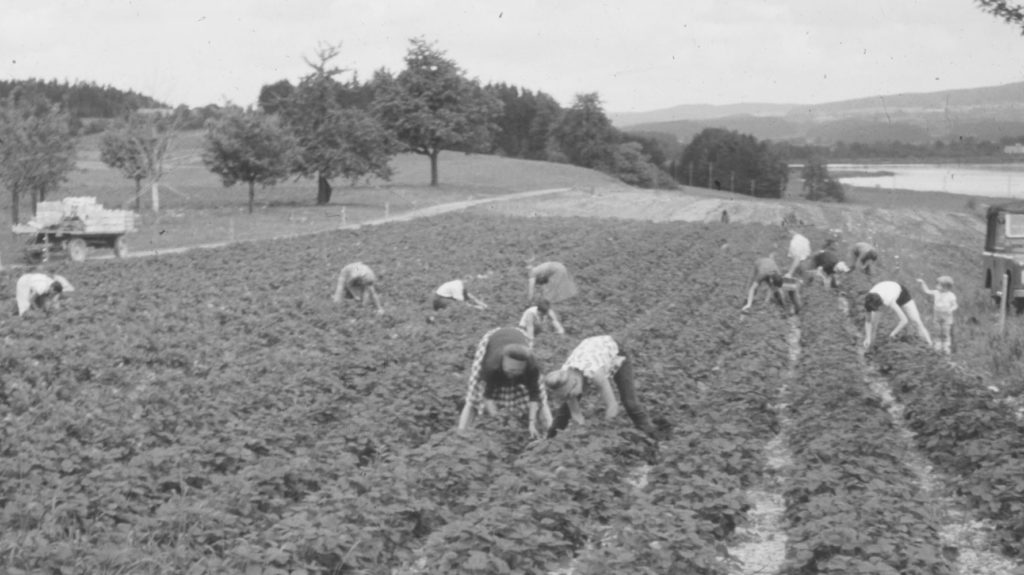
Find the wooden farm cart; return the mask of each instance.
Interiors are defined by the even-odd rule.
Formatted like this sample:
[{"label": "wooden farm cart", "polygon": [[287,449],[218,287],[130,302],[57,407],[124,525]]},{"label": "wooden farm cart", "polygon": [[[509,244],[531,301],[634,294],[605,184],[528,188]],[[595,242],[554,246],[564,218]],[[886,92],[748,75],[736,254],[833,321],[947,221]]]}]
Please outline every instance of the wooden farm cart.
[{"label": "wooden farm cart", "polygon": [[92,198],[67,198],[59,202],[42,202],[37,205],[37,217],[26,224],[14,226],[13,232],[25,238],[25,257],[31,261],[47,261],[55,253],[64,251],[73,262],[85,261],[89,248],[111,248],[117,258],[123,257],[128,253],[124,235],[135,230],[134,213],[124,210],[106,210]]}]

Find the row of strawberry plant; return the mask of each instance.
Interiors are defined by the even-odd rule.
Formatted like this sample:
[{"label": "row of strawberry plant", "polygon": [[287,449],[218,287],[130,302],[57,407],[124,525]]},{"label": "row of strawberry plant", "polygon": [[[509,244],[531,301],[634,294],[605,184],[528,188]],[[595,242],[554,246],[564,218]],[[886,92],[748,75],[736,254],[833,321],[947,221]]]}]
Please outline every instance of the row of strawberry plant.
[{"label": "row of strawberry plant", "polygon": [[[638,492],[625,488],[624,481],[636,459],[605,466],[592,453],[608,453],[605,443],[618,441],[601,435],[601,429],[571,430],[543,450],[526,454],[523,459],[536,467],[581,472],[601,480],[589,482],[615,492],[616,505],[605,502],[599,512],[589,509],[582,529],[594,543],[578,558],[578,568],[586,572],[661,572],[684,569],[690,572],[716,573],[722,571],[723,540],[742,517],[741,477],[757,465],[748,448],[750,437],[729,424],[718,425],[710,415],[735,404],[739,389],[725,390],[716,403],[713,392],[703,399],[695,381],[687,381],[683,366],[703,375],[711,372],[731,340],[732,322],[722,321],[724,284],[738,287],[747,276],[725,261],[718,243],[706,237],[699,247],[690,248],[675,275],[691,275],[689,296],[680,301],[669,285],[659,283],[658,263],[680,256],[678,238],[631,255],[631,269],[645,278],[644,289],[655,288],[651,299],[639,299],[657,313],[646,313],[621,330],[634,354],[646,404],[657,406],[660,416],[676,422],[675,437],[660,444],[648,487]],[[430,537],[424,557],[433,568],[450,571],[469,564],[492,569],[509,564],[506,559],[479,552],[482,542],[516,530],[491,531],[485,513],[464,523],[451,524]],[[762,404],[756,404],[757,413],[734,411],[737,425],[758,420]],[[502,509],[521,502],[522,493],[510,492],[507,501],[492,502]],[[463,549],[459,552],[439,553],[444,549]],[[591,486],[576,493],[592,492]],[[573,478],[577,486],[588,484]],[[531,490],[527,499],[537,498]]]},{"label": "row of strawberry plant", "polygon": [[[760,446],[776,423],[765,399],[771,394],[761,375],[778,369],[785,360],[785,349],[769,343],[750,347],[748,337],[758,338],[783,321],[778,315],[766,316],[766,322],[736,326],[736,295],[748,278],[746,266],[737,266],[716,241],[707,241],[701,257],[715,273],[708,275],[704,269],[687,269],[690,290],[686,299],[699,302],[698,312],[671,303],[659,309],[654,319],[635,330],[644,343],[641,353],[647,364],[656,364],[659,384],[649,391],[658,406],[667,407],[675,426],[672,438],[659,444],[658,463],[650,470],[648,486],[636,494],[634,503],[612,524],[610,543],[582,553],[580,563],[588,573],[643,572],[656,573],[669,572],[716,573],[727,572],[725,542],[742,520],[747,506],[742,490],[760,474],[763,467]],[[751,244],[762,242],[770,230],[759,230],[750,238]]]},{"label": "row of strawberry plant", "polygon": [[[625,482],[638,463],[660,459],[666,442],[661,443],[661,449],[647,451],[644,457],[608,459],[609,454],[621,451],[623,440],[640,436],[631,430],[617,432],[605,422],[595,421],[582,428],[573,427],[541,448],[523,453],[518,463],[534,470],[557,470],[553,483],[571,485],[571,491],[559,491],[553,510],[580,507],[580,523],[564,517],[545,517],[541,524],[573,525],[591,544],[577,558],[577,568],[585,572],[616,572],[625,567],[637,572],[660,572],[683,567],[700,572],[715,572],[720,554],[713,533],[715,525],[704,517],[719,512],[721,497],[687,502],[686,506],[667,506],[648,490],[635,491]],[[646,244],[627,244],[618,249],[615,258],[605,257],[582,269],[580,275],[598,280],[580,298],[594,301],[596,309],[605,309],[609,300],[631,291],[634,306],[662,311],[676,302],[671,286],[686,271],[701,277],[714,267],[717,247],[709,249],[707,240],[695,246],[677,237],[658,242],[652,236]],[[504,489],[496,493],[488,508],[449,525],[430,536],[421,557],[428,569],[438,572],[491,572],[514,564],[507,553],[495,552],[500,541],[509,549],[522,549],[521,542],[509,542],[510,537],[523,533],[507,524],[520,513],[498,513],[503,521],[495,522],[493,509],[530,509],[528,503],[542,497],[551,487],[541,486],[523,491]],[[604,326],[613,324],[633,355],[645,405],[657,409],[658,419],[685,420],[685,407],[679,405],[679,396],[667,392],[682,382],[665,381],[666,357],[651,354],[664,343],[677,344],[678,331],[666,314],[642,314],[626,320],[626,325],[600,317],[594,333],[604,333]],[[693,300],[683,300],[677,307],[688,316],[702,317],[710,309]],[[615,286],[607,283],[624,281],[620,271],[627,265],[633,275],[645,278],[642,284]],[[677,270],[660,264],[671,258],[680,264]],[[656,376],[648,358],[653,356],[659,360]],[[524,530],[536,533],[538,526],[528,520]],[[716,342],[706,332],[699,342]],[[525,548],[536,547],[538,542],[528,543]],[[690,529],[678,529],[679,524],[689,525]],[[630,526],[628,534],[620,528]]]},{"label": "row of strawberry plant", "polygon": [[[665,342],[658,354],[637,351],[642,381],[665,380],[664,388],[686,395],[714,369],[714,354],[728,339],[728,321],[719,317],[715,335],[699,328],[714,307],[707,295],[740,287],[717,279],[716,269],[734,269],[726,252],[718,256],[724,233],[711,227],[608,224],[598,230],[582,221],[530,223],[481,218],[472,221],[449,219],[263,245],[242,246],[195,255],[69,269],[80,291],[60,315],[3,324],[7,350],[3,408],[5,530],[0,542],[9,565],[33,569],[78,565],[116,569],[143,561],[154,571],[185,569],[199,558],[226,562],[251,549],[238,542],[263,541],[257,548],[276,557],[289,550],[262,535],[323,491],[354,474],[383,473],[373,485],[397,490],[390,459],[453,425],[469,359],[478,336],[496,323],[513,322],[523,304],[522,254],[534,251],[577,262],[583,297],[564,308],[573,338],[543,338],[540,350],[550,359],[566,354],[578,337],[617,330],[646,308],[675,306],[675,320],[695,329],[677,338],[671,322],[662,322],[652,343]],[[317,278],[310,267],[373,257],[392,262],[383,286],[391,311],[383,320],[328,302],[335,270]],[[425,295],[436,281],[430,266],[495,273],[481,282],[490,291],[491,313],[438,315],[434,324],[425,323]],[[468,235],[480,240],[452,252]],[[692,273],[704,282],[684,290]],[[421,526],[412,541],[434,532]],[[662,403],[654,385],[651,406]],[[650,281],[622,276],[627,269]]]},{"label": "row of strawberry plant", "polygon": [[936,361],[934,353],[919,346],[902,342],[892,342],[879,348],[874,358],[880,369],[889,379],[895,396],[904,406],[908,428],[914,432],[916,444],[940,470],[953,478],[955,489],[980,518],[989,519],[994,527],[994,543],[1006,554],[1017,557],[1024,556],[1024,424],[1017,418],[1013,408],[997,397],[980,376],[967,375],[946,362]]},{"label": "row of strawberry plant", "polygon": [[[1024,557],[1024,423],[1017,418],[1014,408],[989,387],[985,376],[963,370],[946,361],[937,361],[936,355],[912,336],[906,335],[898,340],[877,344],[870,357],[881,373],[887,377],[896,398],[905,406],[904,415],[908,427],[914,434],[916,445],[938,469],[953,478],[953,487],[978,517],[989,519],[994,527],[994,544],[1009,556]],[[861,304],[870,284],[867,278],[853,277],[846,290],[854,323],[863,324],[865,314]]]},{"label": "row of strawberry plant", "polygon": [[845,320],[831,294],[820,289],[806,294],[801,337],[802,352],[798,376],[789,389],[789,411],[793,424],[789,439],[794,456],[794,468],[785,492],[788,539],[787,561],[783,572],[788,575],[816,573],[898,573],[935,575],[951,572],[939,541],[937,517],[905,462],[905,446],[901,445],[899,431],[878,399],[867,389],[860,374],[856,343],[845,329]]},{"label": "row of strawberry plant", "polygon": [[[446,500],[442,496],[453,491],[473,496],[473,506],[457,500],[459,506],[449,509],[444,504],[433,507],[439,513],[433,525],[437,530],[421,529],[427,538],[413,565],[422,563],[422,572],[490,572],[507,568],[519,573],[553,566],[577,548],[580,541],[600,536],[594,528],[608,523],[610,515],[632,507],[624,479],[627,473],[642,460],[637,457],[609,457],[622,450],[623,442],[609,426],[591,422],[583,432],[571,429],[540,449],[525,452],[514,465],[479,467],[479,451],[470,459],[455,458],[451,452],[431,451],[427,462],[418,447],[367,471],[379,477],[372,484],[393,494],[404,475],[393,471],[396,464],[405,469],[427,469],[426,477],[472,477],[475,464],[479,483],[470,493],[441,486],[416,495],[435,502]],[[581,278],[594,277],[595,283],[588,284],[590,296],[603,288],[601,280],[615,277],[606,270],[621,266],[621,253],[593,262],[597,266],[577,265]],[[358,551],[347,555],[352,567],[389,563],[392,559],[373,554],[361,561]],[[658,286],[659,273],[644,269],[643,262],[634,262],[634,268],[648,276],[648,286]],[[392,526],[392,532],[404,533],[393,518],[370,523]],[[335,544],[336,551],[318,556],[338,558],[348,541]],[[316,503],[321,512],[333,513],[334,506]],[[647,292],[634,290],[640,296],[660,296],[664,291]],[[543,526],[560,525],[561,538]],[[289,548],[305,549],[303,542],[289,541]],[[307,564],[307,568],[332,568],[331,564]],[[415,537],[403,540],[406,555]],[[500,452],[490,452],[488,459],[501,459]],[[551,476],[550,480],[537,483],[536,476]],[[446,473],[429,472],[442,464]],[[256,549],[276,548],[272,545],[258,545]],[[511,429],[512,436],[522,436],[518,429]],[[370,545],[365,548],[376,553],[377,547]],[[398,491],[409,493],[408,484]],[[521,550],[534,549],[527,557]],[[381,534],[367,533],[372,540]],[[635,432],[624,436],[636,439]],[[705,259],[692,258],[695,263]],[[386,509],[378,505],[369,508]]]}]

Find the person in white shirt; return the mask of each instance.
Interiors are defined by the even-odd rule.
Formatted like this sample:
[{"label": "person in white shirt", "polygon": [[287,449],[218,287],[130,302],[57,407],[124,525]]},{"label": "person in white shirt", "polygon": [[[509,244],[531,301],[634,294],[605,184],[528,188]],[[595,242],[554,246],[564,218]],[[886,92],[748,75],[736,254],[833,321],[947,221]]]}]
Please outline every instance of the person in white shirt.
[{"label": "person in white shirt", "polygon": [[341,303],[342,299],[354,299],[365,305],[372,299],[379,315],[383,315],[384,311],[375,288],[376,276],[371,268],[362,262],[354,262],[343,267],[339,275],[337,287],[332,299],[337,303]]},{"label": "person in white shirt", "polygon": [[605,419],[612,419],[617,415],[619,407],[610,383],[615,382],[621,401],[634,426],[653,437],[657,434],[649,416],[638,401],[633,378],[633,370],[630,357],[615,338],[609,335],[600,335],[584,339],[571,353],[560,369],[546,374],[543,379],[548,395],[561,405],[553,414],[554,419],[547,436],[552,437],[568,426],[570,419],[582,424],[584,420],[579,400],[588,387],[596,387],[605,403]]},{"label": "person in white shirt", "polygon": [[550,324],[551,328],[560,335],[564,335],[565,331],[555,311],[550,307],[550,303],[546,299],[540,298],[535,305],[525,310],[519,322],[518,327],[526,333],[532,345],[532,343],[536,335],[542,331],[546,325]]},{"label": "person in white shirt", "polygon": [[929,347],[933,346],[932,340],[921,319],[918,309],[909,292],[904,286],[894,281],[883,281],[874,285],[868,293],[864,302],[865,309],[868,313],[865,323],[865,338],[863,344],[865,350],[869,350],[875,338],[880,317],[880,309],[884,306],[890,308],[899,318],[898,324],[888,336],[894,339],[910,322],[914,323],[919,336],[926,342]]},{"label": "person in white shirt", "polygon": [[952,352],[952,332],[955,312],[958,308],[957,296],[952,290],[955,283],[950,276],[944,275],[937,278],[937,290],[931,290],[922,278],[917,279],[924,292],[933,297],[933,322],[938,331],[937,340],[935,344],[935,349],[948,355]]},{"label": "person in white shirt", "polygon": [[19,277],[16,286],[16,298],[18,315],[22,316],[31,309],[40,309],[48,313],[59,309],[63,294],[74,291],[73,287],[64,277],[57,275],[52,276],[42,273],[27,273]]},{"label": "person in white shirt", "polygon": [[442,284],[435,292],[432,305],[435,311],[447,308],[453,302],[463,302],[477,309],[487,309],[488,306],[482,301],[468,291],[464,281],[460,279],[455,279]]},{"label": "person in white shirt", "polygon": [[791,278],[801,263],[811,255],[811,249],[810,240],[795,230],[790,230],[791,236],[788,253],[791,260],[790,268],[785,275]]}]

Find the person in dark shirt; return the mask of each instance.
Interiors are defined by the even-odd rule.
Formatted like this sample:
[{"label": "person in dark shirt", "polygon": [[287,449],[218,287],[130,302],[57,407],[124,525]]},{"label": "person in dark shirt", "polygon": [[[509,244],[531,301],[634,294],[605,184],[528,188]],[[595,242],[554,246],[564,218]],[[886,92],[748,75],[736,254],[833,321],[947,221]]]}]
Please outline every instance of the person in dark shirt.
[{"label": "person in dark shirt", "polygon": [[835,274],[849,272],[849,267],[845,263],[841,261],[836,253],[829,249],[825,249],[817,252],[804,262],[806,269],[814,272],[816,276],[820,278],[824,285],[829,285],[834,288],[838,286],[838,282]]},{"label": "person in dark shirt", "polygon": [[542,424],[545,431],[551,424],[552,418],[548,404],[546,390],[540,384],[540,367],[530,347],[530,340],[524,332],[514,327],[495,328],[486,333],[478,345],[471,369],[466,400],[458,424],[460,431],[470,427],[475,415],[486,413],[492,416],[497,415],[499,409],[517,412],[527,411],[529,418],[528,428],[531,438],[538,439],[543,437],[537,423],[538,413],[543,420]]}]

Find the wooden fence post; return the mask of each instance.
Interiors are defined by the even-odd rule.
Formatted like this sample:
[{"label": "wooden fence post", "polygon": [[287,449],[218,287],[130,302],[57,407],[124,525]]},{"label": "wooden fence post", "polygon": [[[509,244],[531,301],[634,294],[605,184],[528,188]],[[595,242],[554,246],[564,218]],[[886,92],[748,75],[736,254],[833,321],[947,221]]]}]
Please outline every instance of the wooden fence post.
[{"label": "wooden fence post", "polygon": [[1007,274],[1003,274],[1002,285],[1002,295],[1001,302],[1000,319],[999,323],[1000,327],[1000,334],[1005,336],[1005,329],[1007,310],[1009,303],[1009,296],[1008,292],[1009,284],[1009,277]]}]

